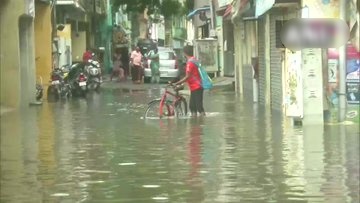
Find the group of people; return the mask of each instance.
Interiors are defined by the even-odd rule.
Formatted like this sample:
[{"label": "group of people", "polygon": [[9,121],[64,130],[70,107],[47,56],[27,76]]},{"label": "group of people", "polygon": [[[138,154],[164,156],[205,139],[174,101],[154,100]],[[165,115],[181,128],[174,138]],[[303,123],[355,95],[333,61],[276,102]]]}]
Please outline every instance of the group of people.
[{"label": "group of people", "polygon": [[[183,50],[185,56],[187,60],[185,71],[185,76],[181,79],[175,82],[168,82],[174,85],[180,85],[187,82],[191,93],[189,105],[192,116],[196,116],[198,114],[205,116],[205,111],[203,105],[203,94],[204,90],[202,86],[200,74],[196,63],[190,62],[196,60],[193,53],[193,46],[185,46]],[[139,47],[136,47],[134,51],[131,52],[130,59],[130,63],[132,80],[134,84],[139,84],[143,83],[144,75],[144,71],[142,66],[143,60],[142,62],[143,56]],[[160,83],[160,71],[159,56],[158,49],[156,48],[146,53],[145,57],[151,60],[150,66],[151,70],[151,81],[154,83]],[[121,55],[117,54],[114,58],[114,66],[113,73],[117,72],[121,80],[126,78],[121,60]]]},{"label": "group of people", "polygon": [[[150,67],[152,76],[151,81],[153,83],[160,83],[160,74],[159,67],[160,69],[159,58],[158,49],[156,48],[152,50],[145,54],[145,56],[141,53],[141,48],[137,47],[131,52],[130,59],[131,76],[134,84],[140,84],[144,82],[144,78],[143,59],[145,57],[148,59],[151,59]],[[119,80],[120,81],[126,80],[126,74],[124,69],[124,65],[122,61],[122,57],[120,53],[116,53],[113,59],[113,70],[110,79],[111,81],[114,76],[118,76]]]}]

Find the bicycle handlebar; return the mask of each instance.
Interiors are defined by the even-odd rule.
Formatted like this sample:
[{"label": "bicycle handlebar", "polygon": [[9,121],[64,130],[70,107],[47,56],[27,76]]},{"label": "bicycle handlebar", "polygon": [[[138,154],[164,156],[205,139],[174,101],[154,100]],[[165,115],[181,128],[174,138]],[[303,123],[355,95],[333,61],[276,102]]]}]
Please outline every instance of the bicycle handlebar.
[{"label": "bicycle handlebar", "polygon": [[175,85],[172,83],[168,83],[170,84],[167,84],[165,88],[167,88],[171,87],[174,91],[178,92],[183,89],[183,85]]}]

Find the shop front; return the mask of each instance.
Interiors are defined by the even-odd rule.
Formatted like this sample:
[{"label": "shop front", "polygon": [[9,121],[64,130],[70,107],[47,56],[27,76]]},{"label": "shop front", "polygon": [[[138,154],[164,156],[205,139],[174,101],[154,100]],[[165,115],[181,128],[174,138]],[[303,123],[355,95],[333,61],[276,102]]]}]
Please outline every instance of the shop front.
[{"label": "shop front", "polygon": [[[356,47],[349,43],[346,50],[346,88],[347,110],[346,119],[355,122],[359,122],[360,90],[360,52],[356,48]],[[328,103],[329,101],[330,107],[329,111],[330,114],[328,118],[329,121],[336,121],[338,116],[339,94],[339,53],[337,49],[328,49],[328,64],[327,75],[328,81],[326,89],[327,89]]]}]

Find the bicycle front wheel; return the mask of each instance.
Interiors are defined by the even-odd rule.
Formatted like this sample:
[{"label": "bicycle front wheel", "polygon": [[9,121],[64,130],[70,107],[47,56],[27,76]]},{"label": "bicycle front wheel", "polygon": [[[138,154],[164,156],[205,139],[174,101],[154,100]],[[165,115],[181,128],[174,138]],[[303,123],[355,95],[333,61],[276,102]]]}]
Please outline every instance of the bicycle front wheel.
[{"label": "bicycle front wheel", "polygon": [[182,98],[177,101],[176,100],[175,107],[175,115],[178,117],[186,117],[188,112],[187,102],[185,98]]},{"label": "bicycle front wheel", "polygon": [[161,100],[155,100],[151,102],[150,102],[148,107],[145,112],[144,118],[150,119],[153,118],[161,118],[171,116],[171,106],[170,102],[166,101],[160,108]]}]

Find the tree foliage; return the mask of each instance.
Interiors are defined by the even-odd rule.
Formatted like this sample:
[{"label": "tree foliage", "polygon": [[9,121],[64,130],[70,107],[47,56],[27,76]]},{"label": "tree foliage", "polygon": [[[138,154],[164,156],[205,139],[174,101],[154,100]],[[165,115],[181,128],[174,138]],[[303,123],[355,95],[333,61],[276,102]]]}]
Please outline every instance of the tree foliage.
[{"label": "tree foliage", "polygon": [[[140,13],[144,12],[145,9],[148,8],[148,14],[158,13],[162,15],[164,15],[164,17],[169,17],[173,15],[176,15],[183,14],[184,10],[185,10],[181,4],[178,0],[125,0],[113,0],[113,4],[114,8],[118,8],[120,5],[124,5],[128,6],[126,8],[127,12],[136,12]],[[186,0],[186,2],[192,2],[195,0]]]},{"label": "tree foliage", "polygon": [[194,8],[194,1],[196,0],[185,0],[185,12],[187,13],[191,12]]}]

